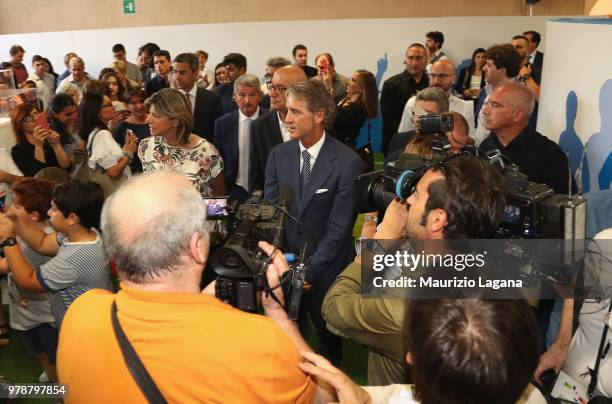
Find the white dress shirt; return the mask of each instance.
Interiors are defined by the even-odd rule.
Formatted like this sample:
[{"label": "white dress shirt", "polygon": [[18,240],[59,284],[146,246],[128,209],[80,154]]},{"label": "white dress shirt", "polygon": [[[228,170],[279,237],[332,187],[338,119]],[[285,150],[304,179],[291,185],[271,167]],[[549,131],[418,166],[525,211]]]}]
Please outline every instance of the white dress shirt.
[{"label": "white dress shirt", "polygon": [[277,116],[282,137],[284,142],[291,140],[290,133],[289,129],[288,128],[285,123],[281,120],[280,114],[277,110]]},{"label": "white dress shirt", "polygon": [[303,163],[302,151],[307,150],[310,156],[310,162],[311,174],[314,167],[316,160],[325,140],[326,135],[324,131],[322,136],[320,140],[312,146],[310,148],[306,149],[303,145],[301,141],[299,142],[300,152],[300,174],[302,169]]},{"label": "white dress shirt", "polygon": [[259,107],[251,117],[248,117],[242,113],[242,111],[238,110],[239,117],[238,138],[238,153],[239,157],[238,162],[239,162],[237,171],[236,184],[248,191],[249,177],[248,179],[249,167],[250,141],[250,128],[253,120],[257,119],[259,116]]},{"label": "white dress shirt", "polygon": [[40,77],[34,72],[29,75],[28,79],[34,81],[37,86],[37,97],[41,99],[43,103],[44,111],[40,111],[42,112],[46,111],[53,95],[55,81],[54,76],[48,73],[43,73],[43,77]]},{"label": "white dress shirt", "polygon": [[[451,94],[449,98],[449,110],[461,114],[467,121],[469,128],[469,135],[474,138],[475,131],[474,110],[473,101],[463,100]],[[416,102],[416,96],[412,96],[407,102],[404,109],[399,127],[397,132],[407,132],[414,129],[412,118],[412,112]]]},{"label": "white dress shirt", "polygon": [[192,115],[194,114],[194,110],[195,106],[197,91],[197,86],[194,84],[192,88],[188,92],[181,89],[180,92],[184,94],[188,99],[190,104]]}]

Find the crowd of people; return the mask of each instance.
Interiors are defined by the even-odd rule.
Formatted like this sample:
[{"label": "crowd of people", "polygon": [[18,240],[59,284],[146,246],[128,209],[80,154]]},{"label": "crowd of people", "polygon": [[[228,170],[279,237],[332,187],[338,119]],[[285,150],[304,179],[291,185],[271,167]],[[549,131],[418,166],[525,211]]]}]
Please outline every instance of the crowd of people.
[{"label": "crowd of people", "polygon": [[[136,65],[128,61],[123,44],[112,46],[113,62],[96,77],[86,72],[85,61],[72,51],[65,55],[66,72],[57,75],[47,58],[34,55],[31,74],[23,63],[25,50],[17,44],[10,49],[10,60],[0,67],[10,69],[16,86],[27,91],[8,101],[16,143],[10,152],[18,171],[0,170],[0,182],[10,186],[0,218],[1,272],[9,275],[9,319],[0,310],[0,346],[17,335],[44,370],[39,380],[65,383],[70,387],[65,402],[276,402],[527,403],[546,402],[535,381],[548,369],[560,370],[570,345],[573,301],[567,301],[556,342],[547,353],[542,351],[541,319],[525,300],[445,299],[373,299],[362,296],[363,263],[379,252],[375,244],[362,242],[358,249],[352,234],[356,221],[354,178],[373,167],[371,152],[357,143],[358,134],[377,117],[382,116],[382,150],[387,163],[406,153],[432,159],[432,137],[421,131],[420,117],[433,114],[452,117],[453,127],[441,136],[447,141],[449,157],[426,171],[407,198],[391,200],[383,215],[373,212],[365,214],[361,240],[436,240],[492,237],[504,213],[507,189],[500,171],[482,158],[461,153],[467,145],[500,152],[530,179],[563,194],[576,189],[567,169],[567,158],[558,145],[535,130],[543,55],[537,50],[541,37],[533,30],[508,38],[509,42],[474,50],[471,60],[460,69],[444,52],[444,33],[433,31],[407,47],[403,71],[379,84],[371,71],[360,69],[346,76],[336,72],[336,62],[329,52],[320,53],[309,67],[307,47],[299,43],[292,50],[293,59],[270,57],[263,80],[248,72],[246,56],[230,52],[213,69],[207,66],[210,54],[201,50],[174,55],[151,42],[139,48]],[[202,279],[211,253],[218,247],[225,225],[206,220],[205,196],[227,196],[234,206],[260,200],[274,203],[289,193],[282,249],[262,241],[257,246],[268,257],[265,291],[259,293],[264,316],[240,311],[215,298],[216,281],[206,284]],[[290,267],[283,252],[308,255],[299,315],[295,323],[286,316],[281,278]],[[340,370],[344,337],[368,347],[368,385],[361,388]],[[612,361],[600,370],[596,393],[611,396]],[[316,354],[303,337],[313,327],[319,344]]]}]

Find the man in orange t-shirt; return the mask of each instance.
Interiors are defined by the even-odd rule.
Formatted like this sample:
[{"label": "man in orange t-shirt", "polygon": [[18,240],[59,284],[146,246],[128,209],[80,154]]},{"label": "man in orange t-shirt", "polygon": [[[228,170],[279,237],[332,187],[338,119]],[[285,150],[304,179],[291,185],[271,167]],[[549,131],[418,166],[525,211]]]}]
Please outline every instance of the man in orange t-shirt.
[{"label": "man in orange t-shirt", "polygon": [[[186,178],[177,173],[154,173],[139,176],[120,188],[106,202],[102,215],[102,228],[109,255],[115,258],[121,280],[121,291],[116,294],[100,290],[92,290],[76,300],[66,314],[61,331],[57,362],[60,382],[68,385],[67,403],[124,402],[129,403],[146,402],[145,397],[127,368],[111,322],[111,305],[116,302],[118,322],[159,391],[168,402],[266,403],[310,403],[317,397],[331,398],[298,368],[300,357],[298,350],[310,350],[299,334],[296,327],[270,298],[263,298],[267,317],[241,312],[200,291],[199,283],[208,255],[208,238],[205,220],[205,207],[199,195]],[[269,278],[273,283],[278,277],[277,268],[271,264]],[[158,203],[161,189],[165,195],[163,204]]]}]

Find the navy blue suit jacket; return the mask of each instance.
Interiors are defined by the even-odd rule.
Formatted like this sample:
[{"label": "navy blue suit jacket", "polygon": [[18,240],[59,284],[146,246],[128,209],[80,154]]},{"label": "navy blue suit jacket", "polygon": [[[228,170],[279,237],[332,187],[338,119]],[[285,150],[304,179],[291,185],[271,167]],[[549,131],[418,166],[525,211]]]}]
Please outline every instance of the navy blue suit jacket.
[{"label": "navy blue suit jacket", "polygon": [[[281,187],[288,185],[293,188],[293,200],[290,211],[297,218],[304,223],[317,244],[316,250],[312,253],[305,280],[317,287],[328,288],[342,270],[354,259],[355,253],[352,232],[356,217],[353,207],[353,178],[362,173],[363,163],[356,153],[347,146],[327,134],[322,147],[312,169],[309,182],[300,199],[300,155],[299,140],[294,140],[277,145],[272,149],[267,162],[265,180],[265,200],[276,201]],[[307,239],[307,233],[292,220],[288,218],[285,233],[288,251],[299,252]]]},{"label": "navy blue suit jacket", "polygon": [[[229,188],[235,185],[238,172],[239,158],[239,145],[238,141],[239,127],[239,111],[237,110],[226,114],[219,118],[215,121],[214,138],[214,144],[220,153],[224,163],[224,174],[226,187]],[[259,110],[259,116],[269,112],[261,107]],[[248,149],[245,153],[251,153]]]}]

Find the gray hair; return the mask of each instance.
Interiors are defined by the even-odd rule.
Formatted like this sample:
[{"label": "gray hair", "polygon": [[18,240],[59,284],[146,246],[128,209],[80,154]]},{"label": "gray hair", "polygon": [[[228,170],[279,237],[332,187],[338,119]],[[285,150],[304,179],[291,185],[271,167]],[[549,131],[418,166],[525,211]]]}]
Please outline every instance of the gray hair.
[{"label": "gray hair", "polygon": [[[110,257],[115,259],[119,273],[125,279],[135,283],[145,283],[153,279],[167,276],[179,269],[189,252],[191,236],[198,233],[208,243],[208,225],[206,221],[206,207],[200,195],[194,187],[176,180],[177,176],[185,177],[179,172],[162,171],[144,174],[133,177],[109,197],[105,202],[101,216],[101,227],[105,242],[106,249]],[[130,212],[122,209],[123,201],[133,199],[137,193],[139,199],[155,207],[146,213],[138,213],[134,215],[139,219],[135,225],[126,224],[130,219]],[[159,203],[159,190],[153,185],[159,185],[162,179],[166,184],[164,195],[164,203]]]},{"label": "gray hair", "polygon": [[508,101],[513,107],[522,109],[524,113],[526,122],[529,121],[535,106],[535,96],[532,90],[524,84],[517,82],[509,82],[497,87],[496,90],[503,91],[508,94],[507,99]]},{"label": "gray hair", "polygon": [[443,113],[449,111],[449,98],[447,93],[441,89],[436,87],[428,87],[418,92],[416,96],[416,101],[432,101],[436,103],[438,107],[438,113]]},{"label": "gray hair", "polygon": [[330,93],[325,86],[320,80],[312,79],[295,83],[289,86],[287,91],[287,95],[301,100],[306,102],[308,110],[312,113],[323,111],[324,113],[323,128],[328,129],[333,127],[334,120],[336,112],[336,105]]},{"label": "gray hair", "polygon": [[272,57],[267,60],[266,65],[269,66],[273,67],[278,68],[291,65],[291,61],[290,60],[286,58],[281,56],[276,56],[278,57]]},{"label": "gray hair", "polygon": [[193,53],[182,53],[175,56],[174,61],[176,63],[185,63],[189,65],[189,66],[193,73],[199,69],[199,60],[197,55]]},{"label": "gray hair", "polygon": [[234,88],[234,93],[238,92],[239,87],[245,87],[254,88],[260,91],[261,84],[259,79],[255,75],[249,74],[244,74],[235,79],[233,86]]}]

